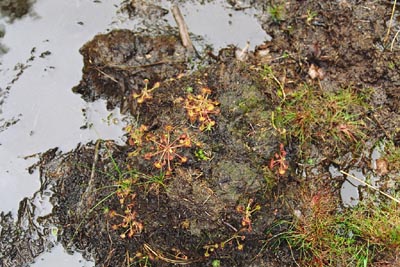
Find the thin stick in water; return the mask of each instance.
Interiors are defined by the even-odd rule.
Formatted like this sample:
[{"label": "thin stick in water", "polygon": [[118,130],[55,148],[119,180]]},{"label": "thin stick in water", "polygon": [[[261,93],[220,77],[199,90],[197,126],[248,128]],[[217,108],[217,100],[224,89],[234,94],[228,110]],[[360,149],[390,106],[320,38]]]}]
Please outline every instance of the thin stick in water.
[{"label": "thin stick in water", "polygon": [[352,175],[346,172],[341,170],[340,172],[345,175],[352,178],[366,186],[376,191],[392,200],[400,204],[400,200],[386,193],[371,185]]},{"label": "thin stick in water", "polygon": [[171,10],[174,18],[178,26],[183,46],[190,52],[194,52],[195,50],[192,42],[189,36],[188,29],[180,10],[178,6],[174,4]]}]

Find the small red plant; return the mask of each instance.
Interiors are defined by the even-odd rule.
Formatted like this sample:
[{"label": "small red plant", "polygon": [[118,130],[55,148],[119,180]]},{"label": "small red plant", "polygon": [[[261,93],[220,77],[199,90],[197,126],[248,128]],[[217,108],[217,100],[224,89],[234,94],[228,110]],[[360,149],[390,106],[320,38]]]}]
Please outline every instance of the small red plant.
[{"label": "small red plant", "polygon": [[188,158],[177,153],[180,148],[185,148],[191,147],[191,140],[187,133],[181,133],[178,137],[174,138],[174,128],[168,124],[165,128],[165,133],[158,136],[151,134],[148,135],[148,139],[155,145],[152,148],[152,152],[146,153],[144,157],[148,160],[152,159],[154,156],[158,159],[154,162],[154,166],[159,169],[163,169],[166,165],[167,169],[166,175],[171,174],[173,168],[171,163],[175,158],[179,159],[181,163],[187,162]]},{"label": "small red plant", "polygon": [[160,82],[156,82],[151,89],[148,89],[149,80],[148,79],[144,79],[144,83],[145,85],[140,94],[134,93],[132,95],[134,99],[137,99],[137,103],[141,104],[147,100],[152,99],[152,97],[151,92],[156,89],[160,87]]},{"label": "small red plant", "polygon": [[197,120],[200,124],[199,129],[202,131],[206,130],[210,130],[215,125],[215,121],[209,116],[213,114],[219,114],[220,110],[216,107],[219,105],[219,102],[209,99],[209,95],[211,94],[211,89],[205,87],[201,88],[201,94],[197,95],[189,94],[185,100],[184,106],[187,111],[188,116],[191,123],[193,123]]},{"label": "small red plant", "polygon": [[286,159],[286,151],[284,150],[284,146],[281,142],[279,153],[275,153],[274,157],[271,159],[269,167],[272,171],[275,167],[279,167],[277,169],[277,173],[280,175],[284,175],[289,167],[288,163]]},{"label": "small red plant", "polygon": [[244,241],[246,237],[245,235],[241,235],[237,232],[232,235],[232,236],[225,240],[219,243],[217,243],[205,245],[203,247],[205,250],[204,256],[206,257],[210,257],[211,253],[220,248],[220,249],[224,249],[224,247],[228,244],[232,244],[234,240],[236,242],[237,248],[240,252],[241,251],[244,249],[244,244],[240,241]]},{"label": "small red plant", "polygon": [[357,142],[357,140],[353,133],[354,133],[355,130],[354,127],[348,124],[343,124],[345,123],[338,125],[337,127],[340,133],[341,133],[354,142]]},{"label": "small red plant", "polygon": [[137,213],[134,208],[135,208],[135,203],[133,202],[136,195],[134,194],[130,194],[131,202],[127,204],[123,214],[119,214],[114,210],[110,211],[109,214],[110,218],[118,218],[123,220],[120,223],[112,225],[112,229],[115,230],[122,228],[124,229],[124,232],[119,236],[122,238],[126,238],[126,237],[130,238],[134,236],[134,235],[142,232],[143,228],[143,224],[137,220]]},{"label": "small red plant", "polygon": [[240,205],[236,207],[236,211],[242,214],[243,214],[241,223],[243,227],[247,228],[248,232],[252,232],[252,228],[251,223],[252,225],[251,215],[255,212],[261,209],[261,206],[257,204],[253,208],[253,204],[254,200],[250,198],[246,207]]}]

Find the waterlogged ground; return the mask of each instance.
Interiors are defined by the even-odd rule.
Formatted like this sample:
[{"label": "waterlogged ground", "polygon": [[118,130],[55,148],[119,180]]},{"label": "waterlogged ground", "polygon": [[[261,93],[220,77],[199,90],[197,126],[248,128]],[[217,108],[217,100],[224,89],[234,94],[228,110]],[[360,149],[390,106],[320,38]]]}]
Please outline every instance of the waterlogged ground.
[{"label": "waterlogged ground", "polygon": [[[231,10],[232,24],[239,23],[241,14],[254,14],[266,35],[255,45],[252,40],[250,52],[242,41],[229,42],[238,45],[212,50],[192,35],[197,51],[193,54],[182,45],[176,28],[165,27],[170,6],[158,3],[136,1],[126,2],[120,12],[131,18],[146,18],[144,23],[151,31],[115,30],[95,36],[80,48],[84,64],[80,81],[69,89],[88,103],[100,101],[109,110],[116,110],[125,115],[125,127],[114,125],[118,130],[125,130],[125,143],[101,139],[81,143],[68,153],[55,148],[42,153],[39,161],[30,169],[40,172],[41,189],[32,197],[21,201],[16,223],[11,214],[1,213],[1,261],[4,266],[26,266],[50,244],[57,241],[70,251],[78,251],[99,266],[400,266],[399,191],[400,147],[399,41],[396,34],[400,29],[397,10],[390,21],[392,6],[389,2],[321,1],[245,2],[222,3]],[[200,10],[204,7],[188,1],[182,5],[183,15],[191,5]],[[213,35],[196,31],[187,14],[189,30],[208,38]],[[210,14],[201,15],[204,20],[217,9],[215,2],[210,2]],[[242,28],[238,38],[255,29]],[[47,212],[39,202],[53,203]],[[95,129],[89,119],[84,128]],[[365,181],[376,189],[365,187]],[[117,120],[111,115],[107,121]]]}]

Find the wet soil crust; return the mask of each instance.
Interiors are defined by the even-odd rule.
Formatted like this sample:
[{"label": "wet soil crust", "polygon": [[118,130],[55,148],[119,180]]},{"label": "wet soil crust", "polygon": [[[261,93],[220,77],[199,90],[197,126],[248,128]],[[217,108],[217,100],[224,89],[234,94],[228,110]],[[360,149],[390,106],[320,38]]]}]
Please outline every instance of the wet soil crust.
[{"label": "wet soil crust", "polygon": [[[119,147],[109,141],[80,147],[65,162],[74,166],[60,178],[57,205],[54,212],[64,226],[63,242],[73,244],[77,249],[91,252],[99,266],[122,265],[127,262],[139,262],[146,257],[157,262],[157,266],[169,266],[174,263],[195,266],[210,265],[214,258],[223,259],[226,265],[241,266],[254,262],[258,265],[269,266],[280,265],[288,259],[275,259],[274,255],[263,254],[266,227],[275,219],[273,212],[275,208],[269,186],[266,182],[269,160],[279,141],[275,135],[269,119],[276,100],[255,65],[235,60],[235,49],[227,49],[220,52],[219,60],[200,70],[187,74],[173,64],[182,61],[179,42],[173,37],[168,37],[173,43],[166,42],[164,37],[137,37],[129,31],[115,31],[109,34],[97,36],[82,48],[86,63],[82,82],[74,90],[83,94],[85,99],[92,101],[99,97],[105,98],[112,107],[117,105],[130,112],[136,126],[147,125],[143,133],[152,140],[139,146],[132,145],[137,139],[129,138],[131,146]],[[154,183],[154,178],[160,175],[160,170],[155,165],[153,159],[145,159],[148,153],[153,151],[156,142],[150,138],[164,136],[169,133],[168,139],[181,141],[182,134],[191,138],[191,146],[177,149],[178,156],[185,157],[185,162],[171,162],[171,171],[164,165],[162,183]],[[117,228],[119,218],[109,215],[111,211],[123,215],[126,203],[122,206],[115,195],[117,183],[122,180],[133,182],[130,195],[135,199],[126,200],[135,213],[135,221],[144,229],[129,238],[120,238],[126,230]],[[202,96],[210,100],[216,100],[214,108],[219,111],[211,115],[215,122],[210,131],[201,131],[201,122],[189,119],[184,104],[188,96]],[[132,54],[131,58],[137,58],[138,54],[130,50],[135,48],[125,45],[142,41],[145,45],[137,44],[142,49],[150,42],[153,51],[168,51],[166,60],[165,54],[143,54],[143,61],[126,62],[124,54]],[[269,216],[253,216],[251,225],[243,225],[244,212],[241,207],[253,208],[259,205],[262,209],[258,212]],[[142,104],[139,100],[145,87],[153,88],[157,82],[161,83],[151,93],[151,98],[145,98]],[[114,66],[100,71],[99,65]],[[109,46],[115,47],[114,54],[110,56]],[[126,176],[117,172],[129,172]],[[107,208],[106,215],[100,211]],[[134,151],[136,155],[126,156]],[[102,58],[109,55],[107,61]]]},{"label": "wet soil crust", "polygon": [[[168,138],[179,140],[181,133],[191,137],[192,145],[189,149],[179,148],[180,156],[185,157],[185,163],[172,163],[174,167],[160,184],[151,180],[160,173],[153,161],[144,159],[155,147],[147,146],[119,147],[109,142],[79,148],[68,161],[84,166],[63,177],[56,213],[64,226],[63,242],[73,244],[77,249],[87,251],[102,265],[137,263],[147,258],[158,265],[189,264],[193,266],[210,266],[214,259],[222,260],[224,266],[294,266],[293,255],[282,247],[279,258],[275,252],[265,251],[268,230],[273,222],[292,213],[277,200],[283,186],[289,191],[299,182],[289,174],[280,176],[279,183],[268,179],[271,175],[268,165],[278,148],[280,140],[271,122],[271,115],[280,103],[276,86],[260,75],[262,64],[267,62],[273,69],[279,81],[285,82],[285,91],[296,90],[298,85],[305,82],[333,92],[350,85],[357,90],[373,89],[372,112],[383,131],[371,131],[369,135],[377,139],[396,132],[391,122],[382,120],[390,116],[397,122],[399,118],[397,113],[399,97],[394,89],[398,81],[395,70],[382,71],[380,65],[386,64],[388,59],[398,62],[394,53],[377,49],[380,37],[374,35],[379,24],[367,29],[368,37],[351,28],[356,18],[361,24],[359,9],[342,6],[311,6],[320,11],[317,22],[308,24],[299,19],[306,10],[292,2],[287,8],[298,13],[277,23],[266,23],[275,34],[274,41],[259,47],[244,62],[237,60],[236,48],[223,49],[217,57],[210,58],[200,70],[187,74],[187,56],[177,37],[160,37],[138,36],[128,31],[116,31],[96,37],[81,49],[85,62],[82,81],[74,90],[90,101],[105,97],[110,108],[119,106],[122,112],[131,114],[137,129],[146,124],[145,135],[149,132],[157,136],[168,134]],[[115,189],[102,189],[122,179],[118,172],[127,168],[136,172],[130,203],[137,229],[131,238],[120,238],[125,229],[117,229],[118,219],[108,214],[110,210],[118,214],[124,214],[124,207],[114,195]],[[188,120],[187,111],[183,107],[188,95],[201,96],[205,87],[210,90],[206,97],[219,102],[214,108],[220,111],[210,116],[216,122],[211,131],[201,131],[201,122]],[[255,208],[258,204],[262,208],[250,216],[251,226],[245,223],[241,207]],[[286,149],[294,170],[296,159],[296,139]],[[322,71],[320,81],[311,80],[309,71],[312,65]],[[319,151],[327,151],[327,144],[314,144]],[[286,192],[287,198],[295,200],[295,193]],[[319,173],[326,173],[323,161]],[[143,96],[146,89],[150,89],[148,98]],[[130,137],[130,145],[139,140]],[[203,151],[206,157],[199,157],[198,151]],[[100,208],[106,208],[106,213],[99,212]],[[136,155],[127,158],[134,150]],[[327,152],[331,157],[336,154]]]},{"label": "wet soil crust", "polygon": [[107,34],[97,36],[95,39],[83,46],[80,51],[84,58],[83,78],[79,85],[73,88],[74,92],[82,94],[83,98],[88,101],[93,101],[100,98],[107,99],[107,108],[112,109],[119,105],[123,113],[136,108],[131,98],[132,93],[139,93],[144,87],[144,79],[148,79],[153,83],[157,81],[162,81],[173,78],[184,71],[187,67],[186,60],[186,51],[175,36],[159,36],[155,38],[134,33],[128,30],[117,30]]},{"label": "wet soil crust", "polygon": [[[274,38],[272,45],[272,50],[281,53],[286,51],[290,55],[295,55],[303,63],[308,65],[313,63],[325,69],[326,75],[322,82],[325,89],[332,90],[349,86],[355,86],[361,89],[372,87],[377,91],[377,99],[373,99],[377,107],[387,105],[394,111],[398,110],[400,98],[398,89],[399,83],[399,57],[396,46],[390,51],[391,34],[385,41],[390,15],[390,5],[386,3],[379,4],[373,1],[363,1],[361,5],[358,1],[320,2],[307,2],[307,4],[299,4],[293,1],[287,3],[287,13],[283,15],[283,19],[279,26],[273,25],[274,22],[265,23],[263,27],[268,32],[272,31]],[[315,12],[315,18],[307,22],[307,15],[311,10]],[[305,66],[300,65],[303,75],[305,75]],[[395,26],[392,31],[399,25],[395,22]],[[393,63],[393,67],[387,67]]]},{"label": "wet soil crust", "polygon": [[[237,59],[236,48],[223,49],[217,56],[206,57],[199,70],[189,72],[189,56],[176,36],[144,36],[123,29],[97,36],[81,48],[85,63],[82,80],[73,90],[87,100],[106,99],[109,108],[120,107],[138,131],[129,131],[127,145],[121,147],[110,141],[101,141],[78,146],[75,150],[65,154],[54,153],[40,164],[44,188],[53,187],[54,215],[42,220],[59,225],[61,242],[67,247],[81,251],[96,262],[96,266],[145,266],[147,260],[155,266],[169,266],[183,264],[191,266],[211,266],[218,259],[222,266],[295,266],[298,255],[283,244],[278,250],[268,249],[268,237],[278,233],[268,232],[272,224],[279,219],[293,217],[293,209],[302,208],[298,199],[300,187],[310,183],[315,192],[337,191],[340,183],[331,179],[326,167],[340,155],[329,147],[329,143],[314,142],[312,153],[322,159],[311,169],[301,170],[310,173],[317,172],[323,179],[316,181],[313,176],[300,181],[297,161],[299,140],[290,137],[285,147],[291,170],[280,176],[269,168],[270,160],[278,150],[282,140],[270,118],[281,102],[276,81],[284,85],[286,93],[297,90],[300,84],[306,83],[322,91],[334,91],[351,86],[355,90],[371,90],[370,109],[365,113],[370,143],[385,138],[399,145],[400,140],[399,87],[400,60],[397,43],[391,52],[384,38],[390,13],[390,6],[372,1],[327,1],[284,1],[281,17],[268,16],[268,3],[255,1],[254,5],[266,13],[262,18],[263,28],[273,37],[273,41],[261,45],[243,61]],[[215,122],[210,131],[201,131],[202,121],[188,118],[188,111],[184,107],[189,96],[214,100],[210,120]],[[154,154],[164,138],[176,141],[175,154],[162,168],[162,176],[157,161],[162,153]],[[10,229],[11,219],[2,213],[2,239],[16,237],[22,226]],[[10,246],[4,246],[10,252],[5,260],[23,265],[20,254]],[[264,63],[270,66],[274,73],[276,80],[267,80],[261,75]],[[310,69],[317,71],[318,79],[310,79]],[[343,145],[341,153],[351,152],[352,146]],[[190,137],[190,146],[183,143]],[[309,17],[312,10],[317,16]],[[357,164],[353,161],[344,164]]]}]

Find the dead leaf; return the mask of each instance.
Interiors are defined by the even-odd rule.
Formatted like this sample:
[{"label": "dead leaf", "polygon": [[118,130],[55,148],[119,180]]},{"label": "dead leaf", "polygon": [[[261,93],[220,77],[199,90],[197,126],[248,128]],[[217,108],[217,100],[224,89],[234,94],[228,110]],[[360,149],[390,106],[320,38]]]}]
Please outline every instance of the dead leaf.
[{"label": "dead leaf", "polygon": [[388,163],[386,159],[377,159],[376,162],[376,173],[379,175],[386,175],[388,172]]},{"label": "dead leaf", "polygon": [[321,80],[324,79],[325,75],[325,71],[321,68],[313,64],[311,64],[310,69],[309,67],[308,73],[312,80],[313,79],[317,79],[317,78]]}]

